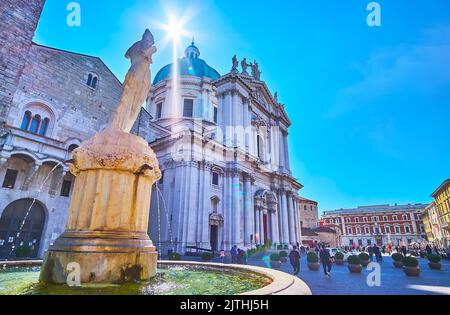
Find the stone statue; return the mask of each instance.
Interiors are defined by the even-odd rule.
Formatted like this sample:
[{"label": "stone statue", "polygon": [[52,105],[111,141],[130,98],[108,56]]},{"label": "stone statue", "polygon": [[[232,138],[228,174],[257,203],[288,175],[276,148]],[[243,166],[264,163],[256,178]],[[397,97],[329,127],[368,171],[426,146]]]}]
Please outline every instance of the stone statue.
[{"label": "stone statue", "polygon": [[152,62],[152,56],[156,51],[153,37],[150,31],[146,30],[141,40],[137,42],[126,52],[125,57],[131,60],[131,66],[126,76],[123,86],[123,93],[110,124],[91,138],[82,142],[78,148],[73,151],[70,163],[70,171],[76,178],[70,203],[69,212],[65,231],[54,242],[46,252],[40,275],[40,281],[46,283],[65,284],[67,280],[66,267],[72,262],[78,262],[82,268],[79,275],[81,283],[118,283],[148,280],[156,275],[157,251],[147,233],[148,229],[152,186],[162,176],[156,155],[144,139],[129,133],[151,88],[149,67]]},{"label": "stone statue", "polygon": [[274,95],[274,99],[277,104],[278,102],[278,92],[275,92]]},{"label": "stone statue", "polygon": [[245,57],[241,62],[242,72],[244,74],[248,74],[247,71],[248,65]]},{"label": "stone statue", "polygon": [[252,75],[255,79],[260,80],[261,73],[259,69],[259,65],[256,61],[256,59],[252,65],[251,63],[251,67]]},{"label": "stone statue", "polygon": [[232,67],[231,71],[232,73],[236,73],[238,72],[237,67],[238,69],[238,60],[236,55],[234,55],[232,59]]},{"label": "stone statue", "polygon": [[141,107],[148,95],[150,87],[150,65],[152,62],[152,56],[157,50],[154,44],[154,39],[152,33],[146,28],[141,40],[132,45],[125,54],[126,58],[131,60],[131,66],[126,76],[123,86],[123,93],[120,100],[119,105],[108,128],[117,129],[125,132],[129,132],[133,126],[141,109]]}]

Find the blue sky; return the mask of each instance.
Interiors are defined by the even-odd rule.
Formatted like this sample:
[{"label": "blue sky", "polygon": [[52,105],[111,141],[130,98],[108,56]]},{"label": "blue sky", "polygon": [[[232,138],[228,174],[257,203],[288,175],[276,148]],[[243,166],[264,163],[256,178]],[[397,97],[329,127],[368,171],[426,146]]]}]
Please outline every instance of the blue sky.
[{"label": "blue sky", "polygon": [[[194,35],[202,57],[222,74],[229,72],[233,54],[259,62],[263,78],[272,91],[277,91],[292,121],[289,140],[292,170],[294,174],[305,187],[300,191],[301,195],[318,201],[320,210],[371,204],[428,202],[432,193],[450,173],[450,0],[388,0],[378,1],[382,9],[382,27],[370,28],[366,23],[368,0],[330,0],[265,1],[247,0],[153,1],[149,0],[95,1],[80,0],[81,10],[81,27],[69,27],[66,23],[66,5],[71,1],[59,0],[47,0],[35,38],[37,43],[100,57],[122,81],[129,65],[123,54],[130,45],[139,38],[146,27],[152,30],[157,42],[165,36],[165,32],[156,28],[158,22],[167,22],[169,11],[178,17],[185,16],[191,17],[184,27]],[[154,57],[153,74],[172,59],[171,46],[165,45]],[[189,38],[184,38],[183,48],[190,42]]]}]

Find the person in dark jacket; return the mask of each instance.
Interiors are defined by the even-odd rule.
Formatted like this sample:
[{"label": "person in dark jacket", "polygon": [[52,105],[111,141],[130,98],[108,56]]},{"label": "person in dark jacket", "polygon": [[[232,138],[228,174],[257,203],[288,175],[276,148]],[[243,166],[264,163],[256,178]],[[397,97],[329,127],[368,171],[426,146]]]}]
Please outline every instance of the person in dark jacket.
[{"label": "person in dark jacket", "polygon": [[296,246],[293,246],[293,250],[290,252],[289,256],[290,262],[293,268],[293,275],[298,275],[298,274],[300,271],[300,254],[298,251]]},{"label": "person in dark jacket", "polygon": [[403,256],[405,256],[406,258],[407,253],[407,249],[405,245],[403,245],[401,246],[401,250],[403,254]]},{"label": "person in dark jacket", "polygon": [[331,276],[331,272],[332,264],[331,257],[329,252],[325,247],[325,245],[322,245],[322,249],[321,249],[319,254],[320,260],[322,264],[324,273],[327,277],[330,277]]},{"label": "person in dark jacket", "polygon": [[230,253],[232,259],[232,263],[235,264],[237,263],[237,259],[238,253],[237,246],[235,245],[231,248]]}]

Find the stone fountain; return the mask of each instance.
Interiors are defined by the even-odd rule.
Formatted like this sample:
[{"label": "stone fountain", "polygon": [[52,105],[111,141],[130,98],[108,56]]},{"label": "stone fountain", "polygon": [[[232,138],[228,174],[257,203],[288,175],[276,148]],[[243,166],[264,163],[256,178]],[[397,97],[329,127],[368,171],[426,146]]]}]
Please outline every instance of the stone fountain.
[{"label": "stone fountain", "polygon": [[68,265],[79,264],[81,283],[120,283],[139,280],[146,280],[156,275],[157,252],[147,233],[152,185],[160,178],[161,174],[155,154],[144,139],[129,133],[148,94],[150,87],[150,65],[156,49],[153,36],[150,31],[146,30],[141,40],[135,43],[127,52],[125,57],[131,60],[131,66],[126,76],[123,86],[123,93],[116,111],[109,125],[90,139],[84,142],[73,153],[70,170],[76,177],[75,184],[70,206],[66,230],[54,243],[45,255],[40,275],[40,281],[47,283],[64,284],[70,271]]}]

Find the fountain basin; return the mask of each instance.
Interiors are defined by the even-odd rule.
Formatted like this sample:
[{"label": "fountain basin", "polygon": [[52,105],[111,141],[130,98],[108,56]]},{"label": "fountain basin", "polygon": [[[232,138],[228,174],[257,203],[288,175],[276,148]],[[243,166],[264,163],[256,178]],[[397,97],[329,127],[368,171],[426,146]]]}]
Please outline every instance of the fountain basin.
[{"label": "fountain basin", "polygon": [[52,285],[39,283],[39,274],[42,261],[22,261],[18,262],[0,262],[0,295],[42,294],[51,295],[100,295],[104,294],[139,295],[268,295],[276,294],[281,295],[312,295],[309,287],[302,281],[296,277],[280,271],[259,267],[250,266],[178,261],[158,261],[158,272],[157,277],[149,281],[119,285],[101,284],[90,284],[79,287],[70,287],[66,285]]}]

